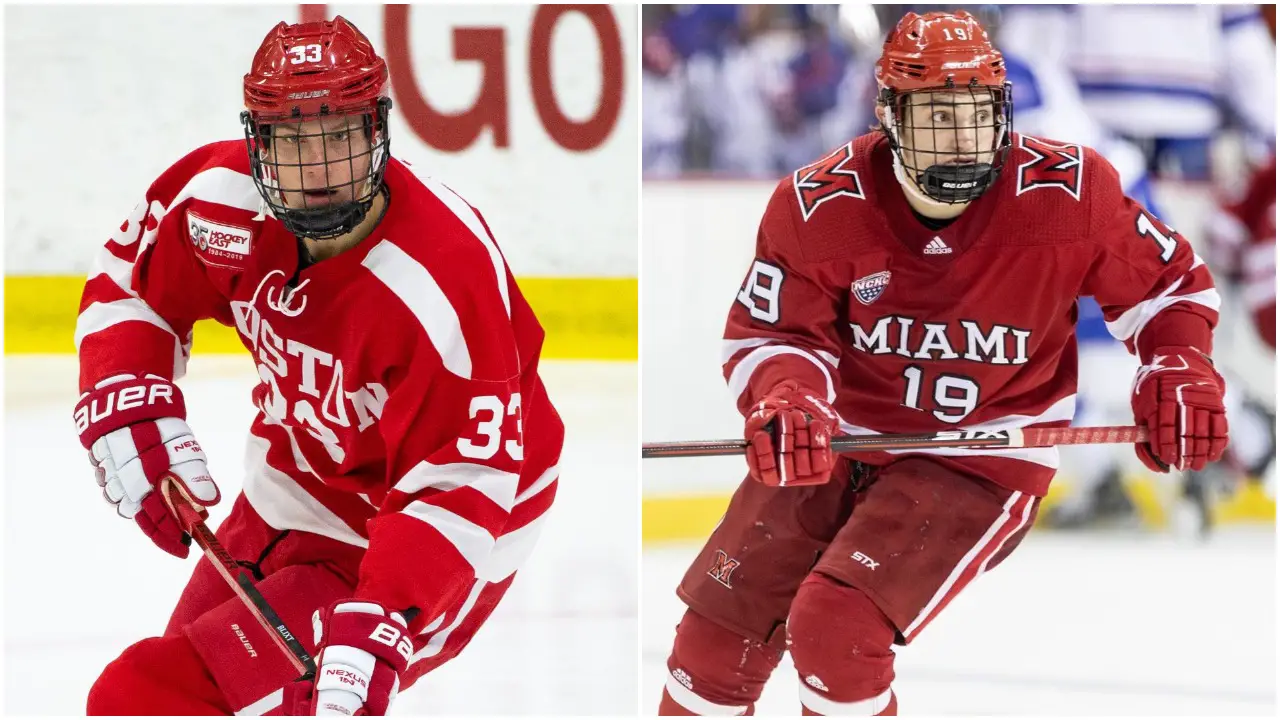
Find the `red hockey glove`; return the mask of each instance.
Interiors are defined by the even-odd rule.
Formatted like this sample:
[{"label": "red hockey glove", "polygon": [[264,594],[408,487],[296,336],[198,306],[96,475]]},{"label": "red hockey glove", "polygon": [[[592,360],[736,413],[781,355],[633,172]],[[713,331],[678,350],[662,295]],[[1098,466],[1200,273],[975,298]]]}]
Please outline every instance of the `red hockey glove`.
[{"label": "red hockey glove", "polygon": [[745,437],[748,442],[747,459],[751,477],[767,485],[783,487],[823,484],[829,479],[833,464],[830,439],[839,429],[838,416],[820,393],[799,388],[794,382],[787,381],[780,384],[754,406],[746,421]]},{"label": "red hockey glove", "polygon": [[1150,440],[1135,446],[1137,456],[1151,470],[1162,473],[1171,470],[1202,470],[1207,463],[1220,459],[1227,444],[1228,428],[1223,399],[1225,384],[1223,378],[1215,371],[1209,358],[1192,347],[1167,346],[1156,349],[1149,365],[1142,366],[1135,377],[1132,404],[1136,423],[1148,427]]},{"label": "red hockey glove", "polygon": [[400,677],[407,668],[414,651],[404,615],[386,610],[380,605],[369,601],[346,600],[334,603],[328,611],[317,610],[314,618],[318,656],[317,672],[313,679],[296,681],[284,687],[282,712],[287,715],[385,715],[399,690]]},{"label": "red hockey glove", "polygon": [[174,478],[180,492],[187,496],[205,518],[204,508],[220,501],[219,490],[208,472],[206,458],[185,420],[185,406],[180,390],[170,382],[157,376],[119,375],[99,382],[92,390],[81,395],[74,412],[76,428],[83,446],[87,449],[105,499],[116,507],[119,516],[133,519],[154,543],[163,550],[180,558],[187,558],[191,539],[156,489],[164,478]]}]

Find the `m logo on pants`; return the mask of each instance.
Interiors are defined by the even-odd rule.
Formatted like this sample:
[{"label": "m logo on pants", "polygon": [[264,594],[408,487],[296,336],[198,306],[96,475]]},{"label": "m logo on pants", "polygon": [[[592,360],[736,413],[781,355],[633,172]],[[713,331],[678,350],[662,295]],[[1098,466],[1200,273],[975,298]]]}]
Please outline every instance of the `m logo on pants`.
[{"label": "m logo on pants", "polygon": [[727,588],[732,589],[731,580],[731,576],[733,572],[740,564],[738,560],[729,558],[725,552],[721,550],[716,550],[716,558],[708,573],[715,580]]}]

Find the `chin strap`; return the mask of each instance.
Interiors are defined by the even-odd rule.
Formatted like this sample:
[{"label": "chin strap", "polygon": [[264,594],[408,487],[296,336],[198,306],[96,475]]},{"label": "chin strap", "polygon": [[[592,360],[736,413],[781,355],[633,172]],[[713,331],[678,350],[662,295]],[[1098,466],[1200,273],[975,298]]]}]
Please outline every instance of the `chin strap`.
[{"label": "chin strap", "polygon": [[928,208],[937,210],[948,214],[957,208],[967,207],[969,203],[947,203],[936,200],[920,189],[919,185],[908,177],[904,168],[899,161],[898,154],[894,152],[894,168],[895,176],[903,187],[904,191]]},{"label": "chin strap", "polygon": [[[889,104],[883,106],[885,120],[882,127],[891,144],[893,168],[895,176],[906,192],[929,208],[935,208],[939,210],[950,209],[960,206],[965,207],[984,193],[995,181],[995,173],[989,164],[985,172],[993,176],[980,193],[966,200],[949,202],[935,198],[924,190],[925,177],[923,173],[918,178],[911,178],[901,160],[903,146],[898,135],[893,110]],[[997,136],[996,146],[1000,146],[1007,128],[1002,125]],[[971,180],[979,176],[975,171]],[[940,172],[935,169],[934,174]],[[933,165],[930,169],[938,167]]]}]

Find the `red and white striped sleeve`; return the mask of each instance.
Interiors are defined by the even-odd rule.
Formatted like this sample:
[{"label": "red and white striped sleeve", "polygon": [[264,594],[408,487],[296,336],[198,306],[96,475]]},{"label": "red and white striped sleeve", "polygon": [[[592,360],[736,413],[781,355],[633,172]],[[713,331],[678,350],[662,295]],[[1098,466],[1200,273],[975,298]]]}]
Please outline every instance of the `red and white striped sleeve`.
[{"label": "red and white striped sleeve", "polygon": [[1094,260],[1080,294],[1093,296],[1101,307],[1109,332],[1146,363],[1159,346],[1190,346],[1210,355],[1212,351],[1212,332],[1217,323],[1221,301],[1208,268],[1185,238],[1136,202],[1122,194],[1117,173],[1104,159],[1089,150],[1092,169],[1091,212],[1088,234],[1094,249]]},{"label": "red and white striped sleeve", "polygon": [[836,400],[841,343],[838,336],[840,299],[835,291],[842,286],[832,278],[824,277],[822,265],[804,260],[795,224],[796,202],[790,181],[783,181],[774,192],[760,224],[757,237],[756,256],[730,310],[723,339],[722,358],[724,376],[741,412],[746,414],[750,407],[782,381],[789,380],[823,394],[830,403]]},{"label": "red and white striped sleeve", "polygon": [[362,263],[407,312],[396,315],[417,327],[387,328],[413,338],[413,363],[389,389],[380,424],[387,451],[389,491],[369,525],[369,548],[361,566],[356,596],[399,609],[414,607],[423,611],[415,623],[427,623],[461,599],[485,565],[511,516],[524,463],[521,399],[521,361],[511,317],[511,293],[515,283],[494,243],[474,211],[449,190],[441,186],[431,188],[460,223],[446,218],[449,228],[432,228],[433,242],[438,243],[431,262],[385,239],[372,249]]},{"label": "red and white striped sleeve", "polygon": [[[154,374],[174,381],[183,375],[191,348],[193,324],[198,320],[226,315],[226,301],[210,282],[203,265],[192,253],[179,208],[185,200],[212,189],[217,197],[231,171],[225,168],[200,171],[212,153],[203,147],[174,164],[151,185],[143,199],[100,248],[89,273],[81,299],[74,338],[80,364],[80,389],[85,390],[101,379],[121,373]],[[241,188],[239,204],[251,201]]]}]

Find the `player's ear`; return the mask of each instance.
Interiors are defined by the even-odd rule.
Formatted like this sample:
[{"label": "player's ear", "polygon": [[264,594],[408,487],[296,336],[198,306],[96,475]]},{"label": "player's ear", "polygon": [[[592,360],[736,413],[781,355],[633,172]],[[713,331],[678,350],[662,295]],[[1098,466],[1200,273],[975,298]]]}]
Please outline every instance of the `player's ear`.
[{"label": "player's ear", "polygon": [[875,116],[881,126],[886,126],[885,113],[885,106],[878,102],[875,107]]}]

